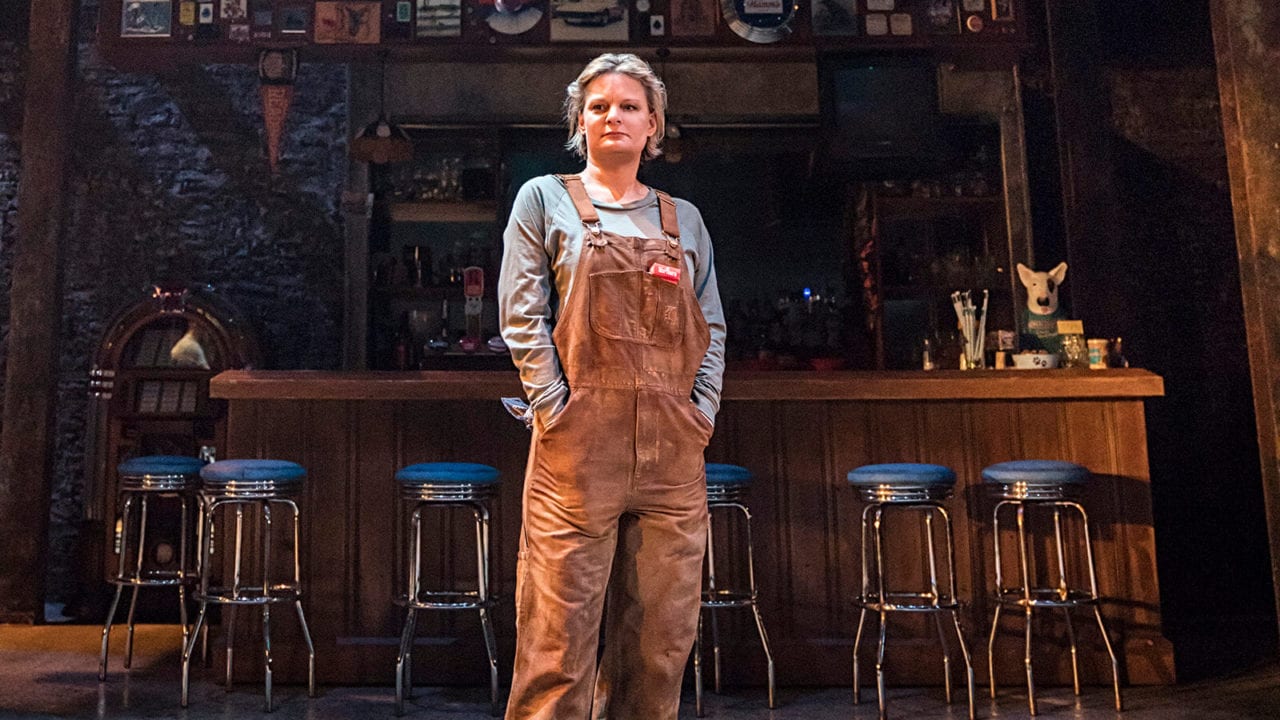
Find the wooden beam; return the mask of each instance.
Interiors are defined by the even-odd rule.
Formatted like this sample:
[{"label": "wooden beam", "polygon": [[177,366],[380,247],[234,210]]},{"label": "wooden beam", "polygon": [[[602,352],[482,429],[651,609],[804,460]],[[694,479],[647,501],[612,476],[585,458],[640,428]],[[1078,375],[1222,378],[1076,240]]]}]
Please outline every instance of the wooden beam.
[{"label": "wooden beam", "polygon": [[18,231],[11,274],[10,317],[0,448],[0,543],[5,549],[5,561],[0,564],[0,620],[35,622],[43,619],[44,586],[53,449],[62,288],[60,261],[62,238],[64,170],[72,119],[75,66],[75,31],[78,3],[59,0],[33,0],[31,7],[18,208]]},{"label": "wooden beam", "polygon": [[1275,69],[1280,61],[1280,5],[1252,0],[1210,0],[1223,128],[1230,178],[1250,366],[1277,610],[1280,615],[1280,416],[1280,308],[1280,175],[1280,100],[1275,93]]}]

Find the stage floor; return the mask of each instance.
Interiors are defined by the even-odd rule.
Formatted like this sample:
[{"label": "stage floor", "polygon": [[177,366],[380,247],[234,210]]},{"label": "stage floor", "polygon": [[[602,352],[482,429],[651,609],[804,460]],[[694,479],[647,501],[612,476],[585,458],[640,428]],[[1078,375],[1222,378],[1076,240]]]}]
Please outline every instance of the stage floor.
[{"label": "stage floor", "polygon": [[[219,668],[196,668],[193,672],[191,704],[185,713],[179,707],[178,636],[173,626],[138,626],[133,670],[123,671],[124,632],[113,633],[108,681],[100,684],[96,678],[100,628],[86,625],[0,626],[0,718],[108,718],[122,720],[175,717],[190,720],[207,720],[263,716],[261,685],[240,684],[228,695],[219,682]],[[1124,720],[1232,720],[1280,717],[1280,663],[1272,662],[1237,675],[1177,686],[1151,686],[1126,689]],[[778,709],[771,712],[766,708],[763,688],[730,688],[725,695],[706,695],[707,718],[739,720],[869,720],[876,717],[874,690],[869,687],[860,706],[854,706],[849,688],[781,688]],[[302,686],[277,686],[275,720],[316,720],[393,717],[393,690],[389,687],[321,687],[318,698],[308,699]],[[489,720],[485,688],[417,688],[404,717],[437,720]],[[1107,687],[1091,687],[1078,699],[1066,688],[1046,688],[1040,692],[1040,717],[1079,720],[1117,720]],[[941,688],[891,688],[890,715],[901,719],[964,718],[964,703],[944,706]],[[1012,687],[1004,688],[996,704],[979,688],[978,716],[985,718],[1026,718],[1025,694]],[[694,718],[692,688],[688,686],[679,717]]]}]

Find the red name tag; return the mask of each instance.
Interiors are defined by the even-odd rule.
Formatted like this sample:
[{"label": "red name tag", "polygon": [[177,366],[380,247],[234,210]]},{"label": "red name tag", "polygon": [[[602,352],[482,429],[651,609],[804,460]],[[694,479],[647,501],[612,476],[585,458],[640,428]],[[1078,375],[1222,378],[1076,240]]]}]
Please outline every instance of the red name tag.
[{"label": "red name tag", "polygon": [[681,273],[681,268],[674,266],[670,266],[655,262],[649,269],[649,273],[658,278],[674,284],[678,284]]}]

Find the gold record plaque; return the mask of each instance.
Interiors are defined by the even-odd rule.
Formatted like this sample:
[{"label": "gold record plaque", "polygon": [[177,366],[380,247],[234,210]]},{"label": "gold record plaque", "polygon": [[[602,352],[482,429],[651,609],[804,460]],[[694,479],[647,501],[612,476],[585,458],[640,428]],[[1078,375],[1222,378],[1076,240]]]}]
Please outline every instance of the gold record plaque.
[{"label": "gold record plaque", "polygon": [[795,14],[795,0],[721,0],[722,13],[728,26],[738,35],[749,41],[762,44],[777,42],[791,32],[790,24]]}]

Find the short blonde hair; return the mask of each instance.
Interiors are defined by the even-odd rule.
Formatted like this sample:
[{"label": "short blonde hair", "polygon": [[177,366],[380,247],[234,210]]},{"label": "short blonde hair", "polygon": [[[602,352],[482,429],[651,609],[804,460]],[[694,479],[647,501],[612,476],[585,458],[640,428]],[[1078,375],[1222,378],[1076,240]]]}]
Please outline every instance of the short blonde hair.
[{"label": "short blonde hair", "polygon": [[634,54],[625,53],[619,54],[607,53],[599,56],[588,63],[573,82],[567,86],[564,106],[569,135],[565,148],[584,158],[587,154],[586,140],[579,124],[579,119],[584,110],[586,88],[592,81],[607,73],[617,73],[636,79],[644,88],[647,102],[655,120],[655,133],[649,137],[642,154],[642,160],[650,160],[661,155],[660,145],[665,132],[665,114],[667,98],[665,85],[652,69],[649,64]]}]

